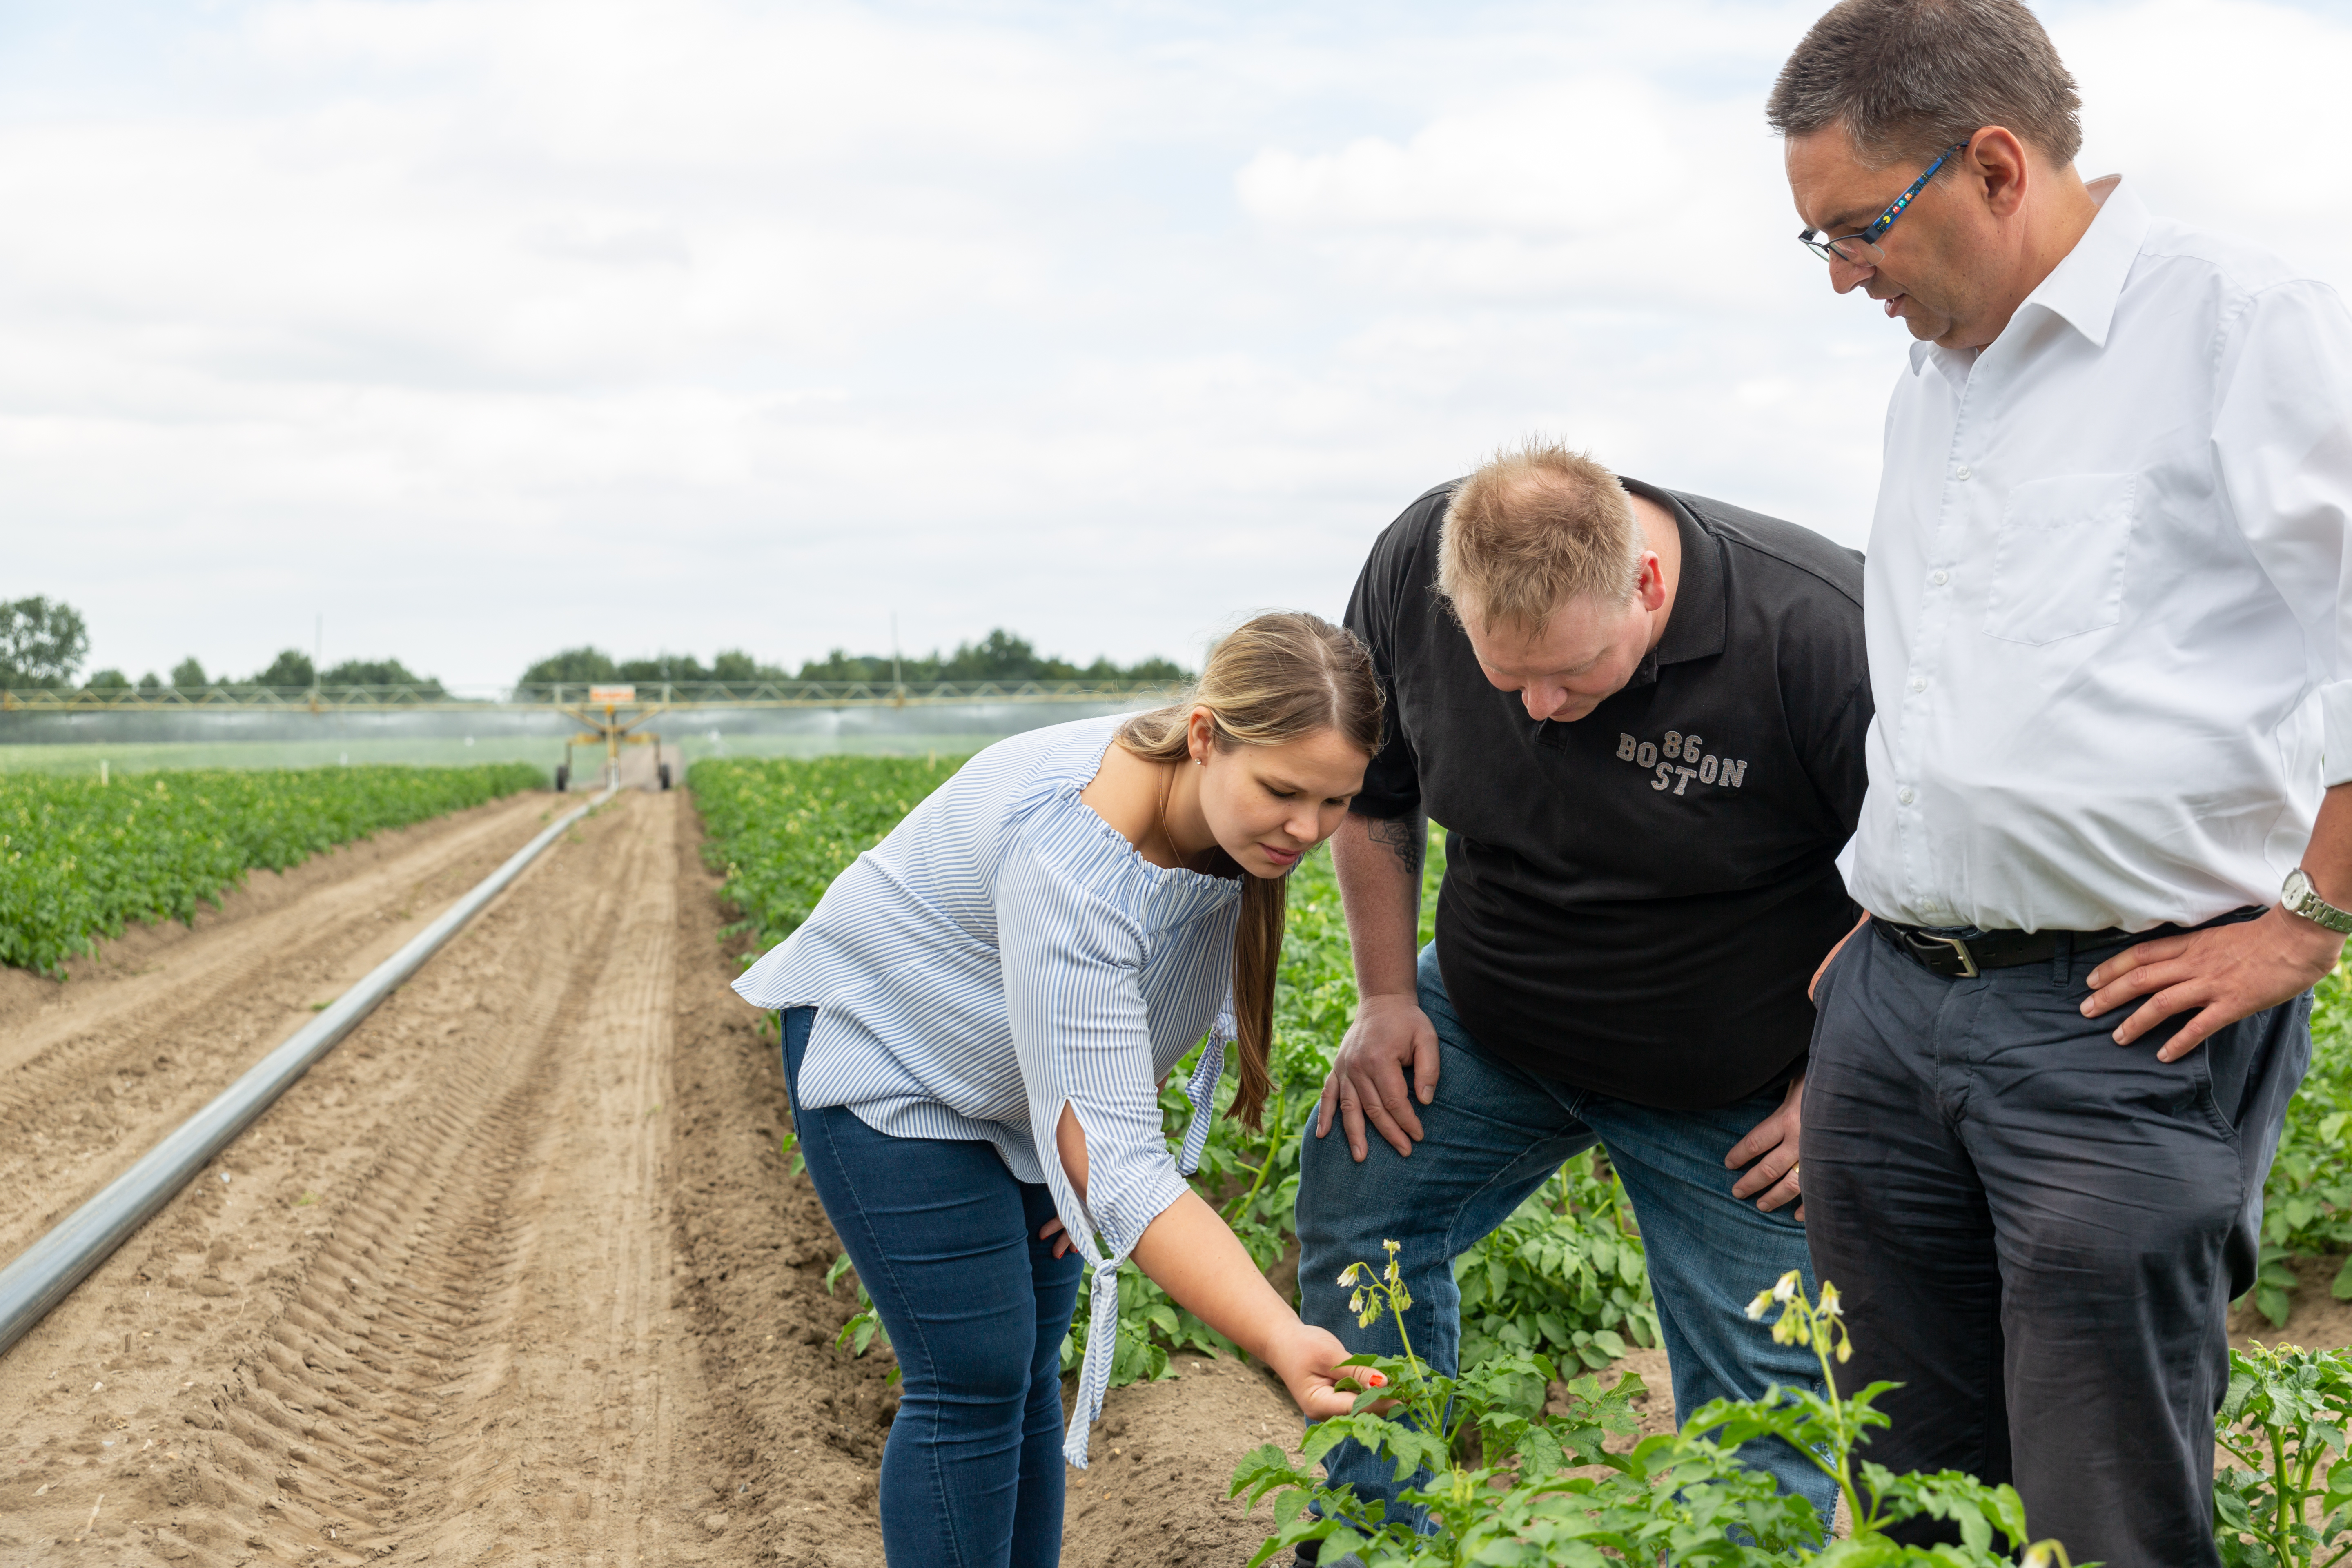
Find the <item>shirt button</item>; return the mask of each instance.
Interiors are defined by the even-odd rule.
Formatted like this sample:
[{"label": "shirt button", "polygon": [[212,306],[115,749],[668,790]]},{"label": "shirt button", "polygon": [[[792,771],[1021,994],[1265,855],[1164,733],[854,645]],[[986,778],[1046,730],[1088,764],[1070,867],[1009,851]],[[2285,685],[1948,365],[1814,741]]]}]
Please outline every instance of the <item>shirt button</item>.
[{"label": "shirt button", "polygon": [[1899,790],[1897,795],[1898,804],[1907,806],[1913,804],[1916,798],[1915,791],[1911,788],[1906,786]]},{"label": "shirt button", "polygon": [[1960,481],[1968,481],[1971,477],[1971,470],[1969,467],[1962,464],[1956,468],[1954,477]]},{"label": "shirt button", "polygon": [[1927,682],[1924,677],[1915,677],[1910,683],[1910,689],[1915,692],[1923,692],[1927,689]]},{"label": "shirt button", "polygon": [[1935,585],[1939,586],[1947,584],[1949,579],[1949,574],[1948,571],[1939,569],[1933,574],[1931,580]]}]

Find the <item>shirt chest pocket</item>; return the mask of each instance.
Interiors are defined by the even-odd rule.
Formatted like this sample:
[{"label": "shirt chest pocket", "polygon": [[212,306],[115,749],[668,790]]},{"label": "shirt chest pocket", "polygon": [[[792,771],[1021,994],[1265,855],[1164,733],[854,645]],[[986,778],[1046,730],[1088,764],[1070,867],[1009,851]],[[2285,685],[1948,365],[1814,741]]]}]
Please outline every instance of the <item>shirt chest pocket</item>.
[{"label": "shirt chest pocket", "polygon": [[2136,473],[2066,475],[2017,485],[2008,500],[1995,545],[1984,631],[1992,637],[2030,645],[2042,645],[2116,625],[2121,618],[2130,542],[2137,511]]}]

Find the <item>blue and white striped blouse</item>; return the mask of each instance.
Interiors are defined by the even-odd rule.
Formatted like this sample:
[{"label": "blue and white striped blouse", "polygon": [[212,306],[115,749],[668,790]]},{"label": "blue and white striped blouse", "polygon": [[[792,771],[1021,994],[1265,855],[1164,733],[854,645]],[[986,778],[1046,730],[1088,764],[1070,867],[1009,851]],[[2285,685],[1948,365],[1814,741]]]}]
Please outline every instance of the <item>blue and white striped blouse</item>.
[{"label": "blue and white striped blouse", "polygon": [[[1065,1455],[1081,1468],[1115,1348],[1116,1269],[1147,1227],[1187,1186],[1167,1148],[1155,1085],[1208,1030],[1213,1038],[1195,1074],[1184,1170],[1197,1163],[1231,1026],[1229,970],[1242,889],[1236,880],[1152,866],[1078,795],[1095,776],[1123,718],[1112,715],[1017,734],[982,752],[833,882],[808,921],[738,980],[736,991],[759,1007],[817,1009],[797,1081],[802,1105],[845,1108],[887,1136],[989,1141],[1018,1180],[1048,1184],[1064,1225],[1093,1272],[1092,1325]],[[1066,1100],[1086,1131],[1088,1199],[1080,1204],[1055,1152],[1055,1131]]]}]

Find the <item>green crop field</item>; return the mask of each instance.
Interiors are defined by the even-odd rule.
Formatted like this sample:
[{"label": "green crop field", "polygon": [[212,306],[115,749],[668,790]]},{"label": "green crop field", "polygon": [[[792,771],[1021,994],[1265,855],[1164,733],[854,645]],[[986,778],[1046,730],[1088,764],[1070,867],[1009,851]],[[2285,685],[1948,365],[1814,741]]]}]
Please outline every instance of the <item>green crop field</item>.
[{"label": "green crop field", "polygon": [[332,846],[542,785],[542,770],[522,763],[457,768],[341,767],[278,772],[186,771],[112,777],[111,782],[29,774],[0,775],[0,963],[47,972],[135,921],[188,920],[257,868],[283,869]]},{"label": "green crop field", "polygon": [[866,848],[879,841],[913,806],[951,775],[962,759],[838,756],[807,760],[704,760],[692,763],[688,779],[707,829],[713,865],[727,874],[724,895],[737,904],[763,951],[787,937],[806,920],[830,882]]}]

